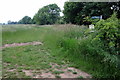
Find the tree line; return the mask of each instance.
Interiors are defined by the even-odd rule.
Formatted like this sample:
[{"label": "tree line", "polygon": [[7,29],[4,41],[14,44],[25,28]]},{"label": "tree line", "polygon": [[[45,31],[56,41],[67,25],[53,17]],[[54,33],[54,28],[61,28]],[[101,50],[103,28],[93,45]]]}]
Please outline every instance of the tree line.
[{"label": "tree line", "polygon": [[[107,19],[108,18],[115,12],[117,12],[117,17],[120,18],[120,6],[119,8],[120,2],[103,2],[105,3],[101,2],[65,2],[64,6],[64,10],[62,11],[60,9],[57,4],[50,4],[43,7],[39,9],[37,13],[35,14],[33,18],[29,17],[30,16],[25,16],[20,20],[16,23],[17,22],[12,22],[10,23],[9,21],[9,24],[35,24],[42,25],[51,24],[49,25],[54,24],[60,24],[69,23],[82,25],[83,24],[91,24],[92,22],[91,17],[94,16],[102,16],[103,19]],[[62,12],[63,12],[64,16],[60,16],[60,12]]]},{"label": "tree line", "polygon": [[[64,12],[63,10],[65,20],[67,23],[78,24],[84,24],[88,22],[90,25],[89,18],[91,18],[93,16],[98,16],[102,15],[103,19],[107,19],[108,18],[115,12],[119,13],[118,14],[117,17],[120,18],[120,8],[119,6],[120,2],[66,2],[64,6]],[[88,18],[87,19],[87,20],[84,19]]]}]

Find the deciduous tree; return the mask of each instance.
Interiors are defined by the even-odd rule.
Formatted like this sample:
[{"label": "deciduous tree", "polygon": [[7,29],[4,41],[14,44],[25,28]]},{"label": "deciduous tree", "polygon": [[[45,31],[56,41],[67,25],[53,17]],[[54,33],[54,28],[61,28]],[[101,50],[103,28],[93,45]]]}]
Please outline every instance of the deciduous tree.
[{"label": "deciduous tree", "polygon": [[55,22],[59,20],[60,16],[60,11],[61,11],[59,7],[55,4],[51,4],[49,5],[42,7],[44,8],[39,9],[39,11],[35,14],[34,18],[33,18],[37,25],[38,24],[42,25],[47,24],[55,24]]},{"label": "deciduous tree", "polygon": [[28,16],[25,16],[17,23],[22,24],[31,24],[32,23],[32,19]]}]

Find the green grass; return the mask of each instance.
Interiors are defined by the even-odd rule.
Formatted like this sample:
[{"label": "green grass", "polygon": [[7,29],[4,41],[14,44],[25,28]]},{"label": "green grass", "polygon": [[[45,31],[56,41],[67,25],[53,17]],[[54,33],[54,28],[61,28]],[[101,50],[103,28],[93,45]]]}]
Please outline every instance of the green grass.
[{"label": "green grass", "polygon": [[35,27],[35,28],[21,29],[19,30],[18,28],[17,30],[13,32],[13,30],[12,32],[10,28],[8,31],[3,31],[2,34],[2,41],[3,39],[2,44],[13,43],[26,42],[30,41],[28,42],[33,41],[42,41],[42,37],[43,38],[45,33],[49,30],[49,27],[45,28],[47,27],[43,28],[44,27],[40,28],[42,27]]},{"label": "green grass", "polygon": [[[50,63],[50,62],[59,64],[60,65],[64,64],[68,64],[68,66],[77,68],[89,73],[94,77],[108,77],[114,75],[114,69],[110,68],[107,63],[106,65],[101,62],[102,56],[99,55],[105,54],[108,53],[103,50],[104,47],[99,46],[102,44],[98,41],[91,41],[92,39],[92,35],[88,36],[87,30],[89,33],[89,30],[84,27],[79,26],[73,27],[73,25],[68,25],[62,26],[58,25],[50,26],[46,26],[42,27],[38,26],[33,27],[33,26],[14,25],[8,26],[3,26],[2,38],[3,42],[2,45],[10,43],[30,42],[33,41],[39,41],[43,43],[43,45],[39,45],[35,46],[31,45],[28,46],[14,47],[3,49],[3,63],[8,63],[12,65],[6,66],[5,66],[3,70],[6,77],[10,77],[11,73],[13,77],[16,77],[17,75],[14,74],[9,72],[10,73],[7,73],[7,69],[11,69],[12,68],[17,69],[17,71],[22,75],[17,77],[28,77],[23,74],[20,73],[22,69],[32,70],[36,70],[45,69],[51,68]],[[57,72],[51,69],[52,72],[56,74],[58,74],[61,72]],[[15,67],[17,66],[13,66],[17,64],[19,66]],[[65,63],[61,62],[64,61],[65,61]]]},{"label": "green grass", "polygon": [[[10,65],[14,65],[16,64],[20,66],[24,66],[26,67],[21,67],[21,69],[29,69],[27,70],[36,69],[46,69],[52,67],[48,64],[51,62],[53,62],[59,64],[63,64],[61,59],[65,60],[67,59],[63,59],[64,58],[66,54],[64,52],[61,52],[61,48],[57,48],[59,47],[59,44],[64,35],[64,33],[66,30],[69,31],[66,36],[73,33],[74,32],[70,33],[68,26],[68,27],[36,27],[32,28],[34,27],[26,28],[22,27],[19,29],[20,28],[15,29],[13,25],[12,28],[8,28],[7,30],[4,30],[2,35],[3,37],[3,44],[12,43],[24,42],[35,41],[42,41],[44,45],[32,46],[23,46],[19,47],[7,48],[3,50],[3,62],[8,63],[12,64]],[[13,27],[16,31],[12,32]],[[7,28],[5,27],[3,26],[3,29]],[[11,66],[12,68],[16,68],[13,66]],[[73,35],[73,37],[77,37],[75,36]],[[71,42],[70,46],[72,44]],[[9,67],[10,69],[10,66],[7,67]],[[62,55],[60,54],[62,53]],[[63,30],[60,30],[61,29]]]},{"label": "green grass", "polygon": [[52,72],[52,74],[60,74],[65,72],[62,71],[56,71]]},{"label": "green grass", "polygon": [[[48,55],[50,54],[49,51],[45,50],[43,46],[39,45],[41,46],[25,46],[21,47],[7,48],[3,50],[3,63],[7,63],[8,65],[8,63],[11,65],[7,66],[5,66],[5,68],[3,70],[3,72],[8,70],[6,69],[17,69],[18,71],[18,73],[22,72],[20,71],[24,69],[27,70],[36,70],[47,69],[51,68],[50,63],[50,62],[57,63],[61,63],[61,60],[56,58],[56,57],[51,56],[53,55]],[[13,66],[17,64],[19,66],[15,67],[17,66]],[[9,73],[8,76],[10,76]]]},{"label": "green grass", "polygon": [[57,78],[61,78],[62,77],[58,75],[54,76]]},{"label": "green grass", "polygon": [[76,77],[79,79],[83,79],[83,77],[81,76]]},{"label": "green grass", "polygon": [[[2,50],[0,49],[0,77],[2,77]],[[2,46],[2,26],[0,24],[0,48]]]},{"label": "green grass", "polygon": [[[12,32],[10,27],[7,32],[6,30],[2,32],[3,34],[2,33],[3,44],[14,43],[26,42],[35,41],[39,41],[43,42],[44,45],[40,45],[34,46],[33,45],[27,46],[14,47],[3,49],[3,62],[6,63],[10,63],[11,65],[7,67],[5,65],[4,73],[6,70],[6,68],[11,69],[11,68],[15,68],[16,70],[16,67],[12,65],[16,65],[17,64],[20,72],[22,69],[26,69],[30,70],[34,69],[38,70],[42,69],[46,69],[51,68],[50,63],[51,62],[61,64],[61,60],[51,55],[51,51],[47,45],[51,45],[51,47],[54,43],[51,42],[55,40],[52,40],[51,38],[50,44],[45,44],[47,43],[47,39],[43,38],[46,36],[44,35],[49,36],[47,35],[49,32],[53,32],[51,30],[51,28],[47,27],[38,27],[25,29],[22,27],[24,29],[19,29],[17,28],[15,32]],[[11,76],[9,75],[9,73],[7,77]]]}]

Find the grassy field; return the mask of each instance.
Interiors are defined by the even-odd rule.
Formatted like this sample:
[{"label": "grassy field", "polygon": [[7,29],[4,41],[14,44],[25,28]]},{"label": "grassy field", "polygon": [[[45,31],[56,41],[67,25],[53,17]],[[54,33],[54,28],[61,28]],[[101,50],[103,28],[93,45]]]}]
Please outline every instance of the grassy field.
[{"label": "grassy field", "polygon": [[[5,48],[2,50],[3,60],[3,77],[7,78],[9,77],[16,78],[34,77],[38,76],[41,77],[37,74],[42,74],[42,72],[47,75],[47,73],[50,73],[52,77],[54,75],[52,75],[53,73],[56,78],[62,78],[61,74],[65,73],[69,72],[71,74],[75,75],[78,75],[73,78],[82,78],[86,76],[84,75],[82,76],[77,74],[81,72],[76,72],[75,69],[72,71],[67,68],[71,67],[84,71],[94,77],[105,77],[110,75],[114,71],[109,70],[109,66],[103,67],[106,66],[100,63],[102,62],[97,62],[95,61],[99,61],[99,57],[96,58],[92,56],[98,56],[95,54],[99,53],[103,54],[105,53],[102,49],[99,42],[90,43],[92,39],[92,37],[86,35],[90,34],[89,29],[86,28],[88,27],[82,26],[73,25],[67,24],[69,25],[47,25],[43,26],[33,25],[6,25],[2,26],[2,45],[16,43],[21,43],[28,42],[39,41],[43,43],[43,45],[31,45],[21,46],[15,47]],[[68,71],[66,72],[66,67]],[[46,76],[49,78],[51,76]]]},{"label": "grassy field", "polygon": [[[0,48],[0,79],[1,77],[2,79],[2,52]],[[2,46],[2,26],[0,24],[0,47]]]},{"label": "grassy field", "polygon": [[[44,46],[45,44],[43,46],[41,45],[34,46],[30,45],[32,46],[27,46],[15,47],[3,49],[3,77],[24,77],[24,73],[20,71],[22,71],[22,69],[46,69],[52,67],[48,64],[50,64],[50,62],[56,62],[61,63],[61,60],[57,59],[50,55],[49,49],[46,49],[48,48]],[[27,25],[10,25],[8,26],[3,26],[2,31],[3,29],[2,37],[3,43],[1,44],[5,45],[3,44],[18,43],[25,42],[40,41],[44,43],[44,38],[46,34],[51,28],[48,26],[43,27],[41,26],[39,27]],[[12,69],[16,69],[16,71],[10,72],[9,70]],[[18,75],[19,76],[16,76],[17,72],[19,72]],[[18,65],[17,70],[15,65]],[[23,67],[24,66],[26,67]]]},{"label": "grassy field", "polygon": [[[53,66],[49,64],[54,63],[55,63],[59,65],[58,67],[65,64],[65,65],[70,66],[69,61],[65,62],[65,60],[64,60],[57,55],[56,54],[60,52],[57,45],[57,41],[63,37],[64,29],[65,31],[64,26],[59,26],[57,27],[56,25],[52,26],[38,26],[32,25],[34,26],[28,25],[7,25],[2,27],[2,45],[16,43],[30,42],[35,41],[39,41],[43,43],[43,45],[36,45],[23,46],[7,48],[3,49],[2,54],[3,52],[3,77],[7,77],[6,78],[10,77],[14,78],[15,77],[19,78],[32,77],[36,77],[34,76],[38,73],[39,74],[42,72],[38,70],[42,70],[46,71],[46,69],[50,69],[47,71],[50,72],[54,74],[56,74],[65,73],[62,71],[56,71],[53,69],[50,68]],[[31,72],[35,74],[31,75],[26,75],[24,71],[22,70],[33,70],[33,72]],[[61,77],[58,75],[54,76],[57,77]],[[36,72],[37,71],[39,72]]]}]

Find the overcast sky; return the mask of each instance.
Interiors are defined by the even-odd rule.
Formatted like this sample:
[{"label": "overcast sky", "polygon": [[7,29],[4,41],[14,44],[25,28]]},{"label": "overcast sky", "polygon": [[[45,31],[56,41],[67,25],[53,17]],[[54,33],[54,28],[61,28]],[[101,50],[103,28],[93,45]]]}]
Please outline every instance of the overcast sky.
[{"label": "overcast sky", "polygon": [[0,0],[0,11],[1,9],[0,14],[0,23],[7,23],[8,20],[15,21],[17,21],[21,19],[22,17],[27,16],[33,17],[35,13],[38,13],[36,12],[40,9],[38,8],[41,8],[46,5],[56,3],[61,9],[62,10],[63,10],[64,2],[69,0]]}]

